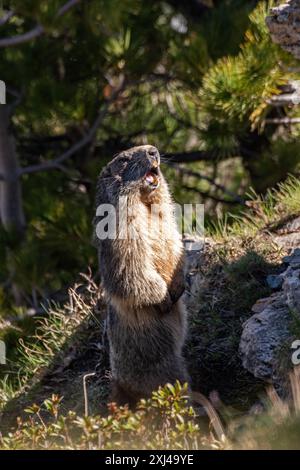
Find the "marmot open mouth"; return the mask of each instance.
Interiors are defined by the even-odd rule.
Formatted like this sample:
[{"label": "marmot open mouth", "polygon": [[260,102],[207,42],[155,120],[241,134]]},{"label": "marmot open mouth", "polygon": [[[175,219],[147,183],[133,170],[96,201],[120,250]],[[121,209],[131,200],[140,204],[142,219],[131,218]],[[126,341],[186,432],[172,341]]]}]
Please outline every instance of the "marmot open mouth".
[{"label": "marmot open mouth", "polygon": [[147,182],[150,187],[154,189],[158,187],[159,183],[159,180],[158,167],[152,167],[150,171],[146,173],[145,177],[145,181]]}]

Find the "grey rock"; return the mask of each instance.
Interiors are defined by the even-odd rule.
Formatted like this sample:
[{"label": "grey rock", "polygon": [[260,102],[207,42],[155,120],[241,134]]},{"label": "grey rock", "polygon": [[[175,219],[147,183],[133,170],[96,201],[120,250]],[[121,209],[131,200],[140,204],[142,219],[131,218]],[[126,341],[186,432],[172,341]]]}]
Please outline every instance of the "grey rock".
[{"label": "grey rock", "polygon": [[[298,258],[297,262],[299,263],[300,254],[300,250],[296,248],[300,246],[300,217],[297,217],[284,224],[284,226],[276,230],[274,237],[274,241],[281,247],[285,249],[290,250],[294,249],[294,257]],[[282,260],[285,262],[290,262],[290,257],[286,257]],[[299,88],[299,97],[300,95],[300,86]]]},{"label": "grey rock", "polygon": [[277,381],[277,371],[278,367],[277,356],[283,344],[287,341],[290,336],[289,326],[291,318],[290,310],[285,303],[283,296],[279,294],[276,300],[271,303],[261,312],[254,315],[244,323],[239,349],[242,360],[243,366],[256,377],[271,383]]},{"label": "grey rock", "polygon": [[296,265],[300,263],[300,249],[298,248],[297,248],[290,254],[292,255],[286,256],[283,259],[283,261],[284,263],[289,264]]},{"label": "grey rock", "polygon": [[268,275],[267,278],[267,282],[270,288],[274,290],[280,289],[283,283],[283,278],[279,275]]},{"label": "grey rock", "polygon": [[294,312],[300,312],[300,269],[293,269],[291,265],[285,273],[285,277],[283,285],[283,290],[285,294],[286,303],[290,310]]},{"label": "grey rock", "polygon": [[300,58],[300,43],[299,39],[300,35],[300,4],[299,0],[288,0],[283,4],[271,9],[271,14],[266,19],[266,24],[270,31],[273,42],[278,43],[285,50],[289,52],[297,58]]},{"label": "grey rock", "polygon": [[[281,387],[284,373],[285,372],[279,369],[280,351],[290,340],[292,344],[291,322],[297,314],[300,320],[300,249],[296,248],[290,255],[283,258],[284,263],[288,264],[287,269],[278,276],[268,276],[267,280],[270,286],[275,286],[280,290],[267,298],[258,300],[252,309],[255,314],[244,323],[240,343],[239,351],[244,367],[256,377],[267,381]],[[279,282],[282,284],[278,287]]]},{"label": "grey rock", "polygon": [[[276,231],[279,234],[294,232],[299,231],[300,233],[300,217],[296,217],[289,221],[284,224],[284,226]],[[300,85],[299,86],[300,88]]]},{"label": "grey rock", "polygon": [[278,235],[273,237],[273,241],[279,246],[284,249],[289,249],[287,250],[293,249],[300,245],[300,232],[293,232],[291,233],[284,234],[282,235]]},{"label": "grey rock", "polygon": [[252,309],[251,309],[254,314],[260,313],[269,305],[273,302],[274,298],[277,298],[278,294],[274,293],[269,297],[258,299],[254,305],[252,307]]}]

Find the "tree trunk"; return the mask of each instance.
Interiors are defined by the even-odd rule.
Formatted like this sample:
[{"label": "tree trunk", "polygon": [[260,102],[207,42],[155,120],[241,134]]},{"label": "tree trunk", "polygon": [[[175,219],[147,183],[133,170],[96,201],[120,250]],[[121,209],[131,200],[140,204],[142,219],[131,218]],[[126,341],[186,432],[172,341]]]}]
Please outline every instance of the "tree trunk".
[{"label": "tree trunk", "polygon": [[11,132],[10,126],[9,105],[0,105],[0,219],[3,226],[7,231],[21,235],[24,233],[25,225],[25,219],[22,204],[22,200],[21,185],[19,177],[19,165],[13,136]]}]

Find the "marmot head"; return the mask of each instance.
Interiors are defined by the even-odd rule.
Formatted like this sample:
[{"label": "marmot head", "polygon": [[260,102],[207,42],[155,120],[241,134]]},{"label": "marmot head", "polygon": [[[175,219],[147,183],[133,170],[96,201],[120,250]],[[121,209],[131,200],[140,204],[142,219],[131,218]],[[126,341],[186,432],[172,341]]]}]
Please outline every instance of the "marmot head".
[{"label": "marmot head", "polygon": [[115,156],[111,162],[105,167],[100,176],[101,182],[105,184],[107,189],[111,195],[120,194],[127,194],[132,191],[139,192],[144,196],[153,194],[161,184],[163,178],[160,169],[160,154],[156,147],[149,145],[144,145],[131,148],[122,152]]}]

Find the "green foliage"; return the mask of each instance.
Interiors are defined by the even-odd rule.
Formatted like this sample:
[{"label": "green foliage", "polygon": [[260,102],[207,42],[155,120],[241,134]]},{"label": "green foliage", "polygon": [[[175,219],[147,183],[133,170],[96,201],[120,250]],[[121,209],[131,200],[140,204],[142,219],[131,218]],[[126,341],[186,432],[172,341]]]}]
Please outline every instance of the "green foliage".
[{"label": "green foliage", "polygon": [[[269,293],[264,276],[274,271],[282,254],[267,243],[263,231],[277,226],[282,220],[299,213],[300,185],[297,177],[299,170],[299,123],[280,123],[281,118],[300,118],[297,106],[272,106],[272,99],[290,79],[299,79],[298,64],[272,42],[264,18],[274,2],[231,0],[219,2],[194,19],[182,2],[127,0],[92,0],[80,3],[60,17],[56,17],[62,1],[13,0],[3,3],[3,8],[14,9],[15,15],[1,27],[1,38],[24,34],[36,24],[43,25],[44,33],[34,40],[1,50],[0,64],[1,78],[8,84],[10,104],[19,93],[20,100],[11,119],[21,168],[55,159],[84,136],[119,84],[125,79],[124,91],[110,105],[93,141],[64,163],[65,168],[23,176],[21,180],[27,228],[24,240],[0,230],[0,336],[9,347],[8,367],[1,370],[0,399],[2,408],[22,413],[22,400],[36,394],[43,405],[28,406],[29,418],[19,420],[19,429],[2,438],[2,448],[121,448],[133,446],[172,448],[221,448],[227,445],[204,432],[190,409],[186,406],[185,389],[168,387],[155,393],[151,400],[140,403],[137,412],[111,407],[109,417],[76,415],[67,397],[57,394],[45,400],[42,380],[44,374],[74,359],[69,347],[84,356],[97,342],[84,322],[92,317],[94,335],[103,334],[94,317],[95,303],[77,295],[65,305],[68,289],[89,266],[96,268],[96,254],[91,245],[95,182],[100,169],[121,149],[148,142],[158,146],[162,153],[204,151],[203,161],[195,162],[189,168],[203,176],[189,177],[165,163],[164,170],[177,202],[205,202],[208,230],[218,244],[210,261],[204,268],[207,278],[197,300],[199,307],[191,318],[191,339],[187,352],[195,370],[200,360],[207,363],[207,384],[221,389],[230,402],[245,409],[257,394],[257,388],[241,370],[237,352],[238,334],[256,299]],[[223,203],[231,192],[246,197],[247,207]],[[232,372],[231,380],[224,376],[224,354]],[[298,416],[281,425],[294,429]],[[75,400],[81,400],[81,386],[76,382]],[[69,378],[73,385],[78,374],[76,369]],[[80,356],[80,367],[90,367],[91,357],[82,365]],[[199,337],[206,349],[199,354]],[[99,387],[101,398],[106,392],[106,385]]]},{"label": "green foliage", "polygon": [[71,342],[72,348],[76,348],[77,353],[86,347],[85,342],[85,330],[93,324],[95,334],[102,335],[99,326],[100,322],[94,315],[99,298],[98,288],[88,275],[83,275],[84,280],[83,284],[79,284],[70,289],[68,300],[62,307],[53,303],[44,308],[44,317],[25,318],[19,322],[19,329],[10,324],[2,332],[1,338],[5,341],[7,348],[7,366],[1,366],[0,383],[0,388],[3,392],[3,398],[0,403],[0,408],[4,407],[9,400],[28,389],[37,377],[41,379],[43,372],[62,364]]},{"label": "green foliage", "polygon": [[278,184],[276,188],[269,189],[264,197],[260,196],[253,190],[248,194],[249,199],[247,204],[250,209],[245,210],[238,214],[227,213],[227,215],[216,223],[212,223],[208,228],[207,232],[217,240],[228,241],[231,239],[239,238],[244,241],[251,237],[253,237],[262,231],[264,227],[274,228],[281,225],[283,220],[288,220],[294,216],[298,215],[300,211],[299,197],[300,189],[299,179],[291,175],[285,182]]},{"label": "green foliage", "polygon": [[[125,407],[118,408],[114,403],[108,404],[108,416],[79,416],[71,410],[66,416],[60,413],[60,404],[63,399],[55,395],[44,401],[41,406],[35,404],[25,410],[29,418],[18,420],[18,430],[0,438],[0,448],[5,449],[74,449],[79,450],[112,449],[187,449],[212,448],[216,441],[202,434],[196,421],[196,416],[194,410],[187,406],[187,386],[182,387],[178,383],[173,386],[169,384],[153,393],[152,398],[140,401],[135,412]],[[220,443],[220,447],[224,447],[225,443]]]},{"label": "green foliage", "polygon": [[[72,184],[58,179],[49,182],[49,178],[44,173],[24,183],[24,188],[27,194],[25,208],[31,216],[27,226],[26,238],[21,244],[17,244],[11,249],[2,250],[3,263],[0,277],[4,283],[13,274],[13,280],[22,298],[25,312],[28,304],[38,311],[40,302],[45,302],[55,294],[60,298],[65,296],[66,290],[77,279],[81,270],[86,270],[88,266],[95,268],[95,261],[94,250],[91,243],[92,237],[91,221],[93,216],[92,205],[85,191],[80,190],[80,185],[73,183],[79,190],[73,190]],[[3,296],[2,309],[2,315],[13,316],[14,306],[12,297]],[[3,230],[3,238],[7,237]]]},{"label": "green foliage", "polygon": [[[1,77],[12,90],[21,91],[21,100],[13,115],[13,123],[20,163],[23,167],[55,158],[82,137],[91,126],[97,114],[124,77],[127,84],[123,94],[110,107],[96,135],[96,143],[84,148],[65,164],[65,173],[55,170],[38,174],[29,174],[22,178],[23,194],[27,223],[26,239],[21,245],[15,244],[1,233],[0,261],[1,265],[0,279],[3,284],[12,277],[18,301],[10,286],[2,291],[6,296],[2,316],[14,308],[15,303],[36,308],[40,302],[64,291],[87,265],[95,266],[95,256],[91,243],[91,221],[94,210],[94,190],[96,177],[104,164],[120,149],[147,141],[158,146],[162,153],[193,150],[211,151],[211,157],[191,167],[240,195],[252,185],[260,193],[298,169],[298,127],[291,133],[265,124],[264,119],[274,112],[268,101],[290,77],[297,78],[297,72],[289,72],[292,61],[271,40],[265,25],[265,16],[272,3],[235,0],[219,3],[194,21],[187,13],[166,2],[151,2],[146,4],[140,0],[112,1],[107,0],[82,2],[58,19],[56,13],[61,5],[59,1],[51,2],[31,0],[24,2],[15,0],[12,5],[16,14],[0,29],[3,37],[26,33],[36,21],[44,26],[45,34],[20,46],[4,48],[0,59]],[[206,202],[207,220],[215,220],[227,205],[216,201],[226,199],[220,190],[204,179],[184,178],[166,166],[165,170],[178,202]],[[226,170],[220,161],[240,154],[240,158],[229,162]],[[298,116],[296,111],[283,109],[283,113]]]},{"label": "green foliage", "polygon": [[207,118],[208,126],[204,134],[204,140],[207,134],[209,148],[219,148],[222,156],[235,151],[237,146],[237,138],[242,136],[249,131],[249,127],[255,128],[266,114],[268,109],[268,100],[274,95],[279,93],[279,86],[284,84],[287,78],[283,74],[280,66],[281,50],[272,42],[264,21],[269,7],[262,1],[250,16],[250,27],[245,34],[245,41],[241,46],[241,50],[238,55],[223,57],[212,66],[204,77],[201,92],[201,100],[204,112]]},{"label": "green foliage", "polygon": [[225,271],[232,286],[236,286],[231,293],[234,297],[230,300],[236,304],[233,307],[234,311],[242,315],[249,314],[254,303],[260,298],[266,297],[271,294],[270,290],[266,284],[266,276],[274,270],[274,266],[267,262],[266,259],[255,251],[248,251],[245,255],[225,267]]}]

